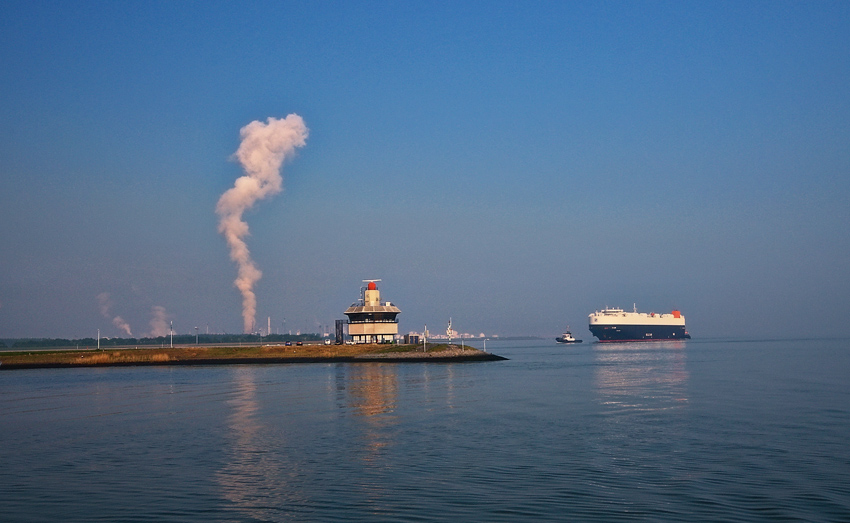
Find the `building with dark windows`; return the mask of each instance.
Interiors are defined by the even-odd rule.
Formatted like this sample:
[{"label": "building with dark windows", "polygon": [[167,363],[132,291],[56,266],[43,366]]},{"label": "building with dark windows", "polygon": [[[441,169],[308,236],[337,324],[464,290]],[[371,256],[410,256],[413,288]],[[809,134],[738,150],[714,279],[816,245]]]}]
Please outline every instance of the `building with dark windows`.
[{"label": "building with dark windows", "polygon": [[348,318],[348,333],[352,341],[357,344],[374,343],[392,343],[398,332],[398,322],[397,315],[402,311],[390,302],[380,303],[380,292],[377,287],[376,283],[382,280],[363,280],[367,285],[361,288],[361,296],[358,302],[351,305],[344,313]]}]

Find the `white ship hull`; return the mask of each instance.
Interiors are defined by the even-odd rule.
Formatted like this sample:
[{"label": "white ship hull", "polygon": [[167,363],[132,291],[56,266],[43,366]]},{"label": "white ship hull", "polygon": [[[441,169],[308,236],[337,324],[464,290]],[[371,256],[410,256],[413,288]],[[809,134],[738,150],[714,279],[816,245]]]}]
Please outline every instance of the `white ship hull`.
[{"label": "white ship hull", "polygon": [[685,318],[678,310],[668,314],[629,312],[616,308],[608,308],[589,314],[589,331],[602,342],[646,341],[678,339],[686,339],[690,338],[685,326]]}]

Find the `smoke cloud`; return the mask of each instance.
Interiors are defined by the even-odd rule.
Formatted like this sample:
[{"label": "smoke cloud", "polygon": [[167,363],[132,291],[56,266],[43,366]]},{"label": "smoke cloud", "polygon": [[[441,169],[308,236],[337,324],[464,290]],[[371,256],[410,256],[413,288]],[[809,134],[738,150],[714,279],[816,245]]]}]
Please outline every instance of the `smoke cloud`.
[{"label": "smoke cloud", "polygon": [[129,325],[124,319],[119,316],[115,316],[112,320],[113,325],[120,330],[124,331],[127,336],[132,337],[132,333]]},{"label": "smoke cloud", "polygon": [[283,119],[268,118],[266,123],[254,121],[242,128],[240,134],[242,141],[234,156],[242,166],[246,173],[235,181],[234,186],[221,195],[216,207],[216,212],[220,218],[218,230],[224,237],[230,250],[230,257],[237,265],[238,274],[234,283],[242,295],[242,313],[245,332],[250,332],[254,325],[256,310],[255,284],[263,275],[254,263],[244,239],[249,235],[248,225],[243,219],[244,212],[252,207],[257,201],[282,192],[283,180],[280,171],[285,158],[294,153],[296,147],[303,147],[309,134],[302,118],[294,113]]},{"label": "smoke cloud", "polygon": [[169,335],[169,329],[168,316],[164,307],[160,306],[153,306],[151,309],[151,313],[152,317],[149,323],[151,330],[147,337],[154,338]]},{"label": "smoke cloud", "polygon": [[[101,314],[106,318],[110,318],[111,314],[112,303],[108,292],[102,292],[97,297]],[[119,316],[116,316],[111,319],[113,325],[128,336],[132,337],[131,329],[128,323],[124,319]]]}]

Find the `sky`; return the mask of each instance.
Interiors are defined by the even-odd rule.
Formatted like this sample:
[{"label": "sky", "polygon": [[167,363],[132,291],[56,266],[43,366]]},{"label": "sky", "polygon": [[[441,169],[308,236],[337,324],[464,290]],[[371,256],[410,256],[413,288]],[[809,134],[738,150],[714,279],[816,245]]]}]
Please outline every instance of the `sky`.
[{"label": "sky", "polygon": [[6,0],[0,6],[0,338],[151,335],[173,322],[175,333],[243,332],[243,304],[228,243],[219,229],[218,201],[246,173],[236,154],[246,125],[299,115],[308,130],[306,140],[281,161],[282,190],[257,200],[241,214],[250,231],[243,240],[261,277],[254,283],[257,327],[275,332],[319,332],[358,299],[363,279],[378,279],[382,297],[401,308],[399,332],[444,330],[450,316],[457,332],[506,336],[557,336],[568,324],[576,337],[590,339],[586,315],[610,305],[653,313],[681,309],[693,338],[846,336],[850,262],[850,2],[707,2],[50,2]]}]

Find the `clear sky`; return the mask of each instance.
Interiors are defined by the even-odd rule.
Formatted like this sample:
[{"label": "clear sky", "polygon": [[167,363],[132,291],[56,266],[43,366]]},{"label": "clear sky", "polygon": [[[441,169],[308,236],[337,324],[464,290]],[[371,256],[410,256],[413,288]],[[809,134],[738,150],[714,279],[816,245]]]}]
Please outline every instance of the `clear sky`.
[{"label": "clear sky", "polygon": [[682,309],[693,337],[846,335],[850,268],[850,2],[89,2],[4,1],[0,6],[0,338],[122,336],[124,324],[138,337],[151,333],[166,318],[178,333],[243,331],[242,302],[227,244],[218,230],[217,201],[244,172],[233,156],[240,145],[240,129],[253,121],[298,114],[309,129],[309,138],[283,165],[283,191],[258,202],[243,215],[251,230],[245,241],[263,277],[256,282],[257,322],[276,331],[313,331],[336,320],[358,296],[362,279],[381,278],[382,297],[400,307],[400,332],[444,329],[449,316],[458,332],[555,336],[569,323],[576,336],[591,340],[586,315],[608,305],[657,312]]}]

